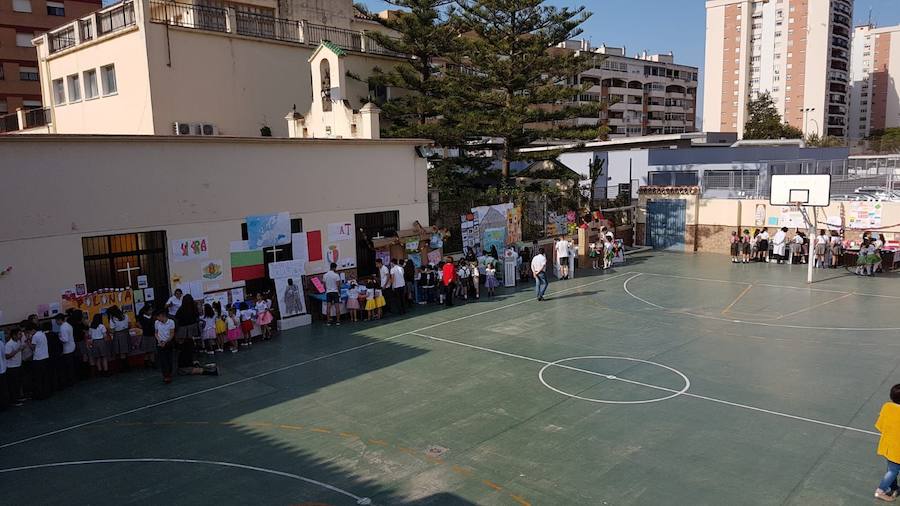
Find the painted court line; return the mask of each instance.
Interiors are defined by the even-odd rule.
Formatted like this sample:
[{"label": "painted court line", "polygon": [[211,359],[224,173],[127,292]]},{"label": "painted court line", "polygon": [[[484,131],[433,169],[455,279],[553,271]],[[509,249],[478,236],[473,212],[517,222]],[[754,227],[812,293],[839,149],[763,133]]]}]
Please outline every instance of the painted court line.
[{"label": "painted court line", "polygon": [[721,314],[725,315],[726,313],[730,312],[733,307],[753,288],[752,284],[746,286],[746,288],[733,300],[726,308],[722,310]]},{"label": "painted court line", "polygon": [[359,505],[370,505],[372,501],[368,498],[361,497],[332,485],[291,473],[253,466],[228,462],[203,460],[171,458],[120,458],[118,459],[105,459],[74,461],[61,462],[0,469],[0,474],[39,469],[87,465],[134,463],[156,463],[197,464],[233,468],[254,471],[297,480],[329,490],[353,499]]},{"label": "painted court line", "polygon": [[[161,406],[244,383],[274,374],[376,345],[391,341],[406,335],[427,330],[448,324],[472,318],[535,301],[537,300],[530,297],[524,300],[430,325],[419,329],[402,333],[383,339],[379,339],[357,346],[345,349],[296,363],[280,367],[238,380],[156,402],[103,417],[6,443],[0,444],[0,449],[6,448],[98,423]],[[627,272],[603,278],[579,285],[562,289],[549,294],[548,300],[552,300],[553,295],[580,289],[627,275]]]},{"label": "painted court line", "polygon": [[[843,331],[866,332],[883,332],[900,330],[900,327],[837,327],[809,326],[789,324],[778,324],[749,320],[744,320],[728,318],[691,312],[686,310],[680,310],[673,308],[669,308],[656,304],[638,296],[629,290],[628,285],[631,281],[645,274],[639,272],[625,280],[623,284],[623,289],[629,296],[646,304],[656,309],[667,312],[674,315],[680,315],[703,319],[719,321],[730,323],[739,323],[749,325],[778,328],[784,328],[808,330]],[[828,291],[836,293],[863,295],[853,292]],[[666,277],[671,277],[673,276],[660,275]],[[755,286],[763,286],[760,283]]]},{"label": "painted court line", "polygon": [[821,307],[838,301],[844,299],[853,295],[852,293],[848,293],[837,297],[799,310],[789,313],[780,315],[777,319],[781,319],[803,313],[819,307]]},{"label": "painted court line", "polygon": [[876,432],[786,413],[701,395],[692,393],[687,391],[683,392],[673,389],[618,377],[579,368],[542,360],[535,358],[480,346],[427,335],[412,331],[411,335],[432,340],[496,354],[509,357],[571,370],[601,377],[609,380],[623,382],[693,398],[758,412],[833,428],[876,436],[881,435]]}]

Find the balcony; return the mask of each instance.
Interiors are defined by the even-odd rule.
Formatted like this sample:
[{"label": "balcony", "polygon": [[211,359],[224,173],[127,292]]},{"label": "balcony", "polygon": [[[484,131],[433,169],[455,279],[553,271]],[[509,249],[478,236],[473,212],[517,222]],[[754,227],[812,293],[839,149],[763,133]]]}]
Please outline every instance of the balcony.
[{"label": "balcony", "polygon": [[150,22],[175,26],[291,43],[315,45],[327,40],[347,51],[375,54],[401,58],[406,56],[389,50],[381,45],[365,31],[355,31],[325,26],[287,18],[279,18],[256,13],[242,11],[230,6],[216,7],[159,0],[150,0]]},{"label": "balcony", "polygon": [[99,37],[120,31],[136,24],[133,1],[129,1],[116,4],[98,11],[48,32],[47,37],[49,54],[54,54]]},{"label": "balcony", "polygon": [[0,134],[9,133],[45,126],[51,123],[51,113],[49,108],[36,108],[32,109],[21,109],[14,113],[0,116]]}]

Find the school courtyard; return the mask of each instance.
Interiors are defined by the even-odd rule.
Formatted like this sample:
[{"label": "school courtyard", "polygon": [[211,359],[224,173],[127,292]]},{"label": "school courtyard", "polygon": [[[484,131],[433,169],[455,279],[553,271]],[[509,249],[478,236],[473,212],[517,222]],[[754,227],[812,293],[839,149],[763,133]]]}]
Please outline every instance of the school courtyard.
[{"label": "school courtyard", "polygon": [[532,286],[451,309],[418,309],[403,319],[329,327],[318,324],[285,332],[274,341],[220,360],[220,377],[181,377],[167,387],[154,370],[134,372],[108,380],[86,381],[50,400],[6,412],[0,436],[0,470],[5,504],[227,504],[306,505],[401,504],[557,505],[868,504],[885,468],[875,453],[877,435],[872,426],[892,384],[900,382],[897,305],[900,293],[895,274],[863,279],[841,269],[815,272],[819,281],[807,288],[805,266],[765,264],[734,265],[723,255],[650,252],[630,256],[626,265],[609,272],[582,270],[573,280],[552,282],[545,302],[534,301]]}]

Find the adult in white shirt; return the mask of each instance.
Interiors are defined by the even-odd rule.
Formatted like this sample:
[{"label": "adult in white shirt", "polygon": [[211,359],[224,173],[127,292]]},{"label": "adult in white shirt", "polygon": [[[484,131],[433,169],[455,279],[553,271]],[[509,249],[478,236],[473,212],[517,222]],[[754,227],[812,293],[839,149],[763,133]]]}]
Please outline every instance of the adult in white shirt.
[{"label": "adult in white shirt", "polygon": [[22,350],[25,345],[23,341],[23,335],[21,329],[15,328],[8,331],[6,343],[2,346],[6,365],[6,374],[11,401],[17,406],[21,406],[24,399],[22,388]]},{"label": "adult in white shirt", "polygon": [[566,237],[560,237],[558,241],[555,243],[556,255],[561,279],[568,279],[569,275],[569,261],[570,243]]},{"label": "adult in white shirt", "polygon": [[379,276],[380,288],[383,290],[390,288],[390,272],[388,267],[384,265],[383,261],[380,259],[376,259],[376,268],[378,272]]},{"label": "adult in white shirt", "polygon": [[406,312],[405,301],[405,289],[406,285],[404,273],[404,269],[399,264],[396,260],[392,260],[390,269],[391,287],[389,300],[391,305],[391,312],[395,314],[403,314]]},{"label": "adult in white shirt", "polygon": [[531,265],[531,269],[535,280],[537,300],[542,301],[544,300],[544,295],[548,285],[548,282],[546,278],[546,264],[547,262],[544,249],[540,248],[539,253],[532,258]]},{"label": "adult in white shirt", "polygon": [[76,365],[75,360],[76,355],[75,353],[76,345],[74,339],[74,329],[72,325],[66,321],[66,315],[62,314],[57,314],[55,320],[59,327],[58,338],[62,347],[62,355],[59,360],[57,373],[62,386],[69,386],[73,384],[75,380],[75,369]]},{"label": "adult in white shirt", "polygon": [[46,334],[36,328],[32,322],[27,322],[25,329],[27,341],[33,352],[32,365],[32,383],[34,399],[45,399],[50,396],[51,390],[50,385],[49,352],[49,348]]},{"label": "adult in white shirt", "polygon": [[772,239],[773,245],[773,254],[778,264],[782,264],[786,257],[785,250],[786,252],[787,227],[783,227],[776,232]]},{"label": "adult in white shirt", "polygon": [[183,293],[181,289],[176,289],[173,295],[167,300],[166,306],[169,315],[172,320],[175,316],[182,303]]},{"label": "adult in white shirt", "polygon": [[166,311],[159,311],[156,316],[157,320],[154,325],[160,368],[163,375],[164,383],[168,384],[172,382],[173,362],[173,354],[174,346],[172,342],[175,334],[175,323],[174,319],[170,318]]},{"label": "adult in white shirt", "polygon": [[332,311],[334,309],[334,324],[340,325],[340,304],[341,300],[340,291],[340,286],[341,282],[340,275],[336,273],[337,264],[332,262],[329,270],[323,277],[323,281],[325,285],[326,297],[326,325],[332,325],[331,319]]}]

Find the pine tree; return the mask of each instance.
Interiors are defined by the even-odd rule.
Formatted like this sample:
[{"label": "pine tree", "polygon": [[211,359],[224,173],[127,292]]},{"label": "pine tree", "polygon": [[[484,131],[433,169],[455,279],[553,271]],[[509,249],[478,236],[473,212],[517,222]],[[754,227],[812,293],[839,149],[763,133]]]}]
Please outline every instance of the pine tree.
[{"label": "pine tree", "polygon": [[408,56],[405,60],[390,69],[376,68],[368,81],[371,86],[383,86],[392,88],[396,95],[386,102],[379,104],[384,120],[384,136],[389,137],[426,138],[435,140],[441,146],[453,146],[461,141],[461,133],[449,124],[444,113],[447,82],[442,79],[440,65],[445,57],[458,51],[459,45],[457,34],[449,23],[446,9],[455,0],[386,0],[389,4],[404,9],[391,16],[375,20],[400,36],[394,37],[371,31],[369,37],[389,51]]},{"label": "pine tree", "polygon": [[756,99],[751,99],[748,104],[748,116],[744,128],[744,139],[752,140],[761,139],[798,139],[803,137],[802,132],[797,128],[784,122],[776,107],[770,93],[761,93]]},{"label": "pine tree", "polygon": [[575,54],[551,48],[580,34],[580,25],[591,16],[583,7],[571,9],[548,6],[542,0],[458,0],[459,9],[452,13],[452,21],[462,35],[463,48],[450,56],[456,65],[447,72],[447,116],[463,131],[471,135],[497,137],[505,140],[502,156],[502,175],[508,178],[510,161],[515,158],[516,150],[543,136],[596,138],[602,133],[596,128],[572,128],[570,121],[577,117],[597,116],[602,107],[601,103],[578,105],[573,102],[586,87],[571,85],[574,77],[598,62],[600,58],[592,54]]}]

